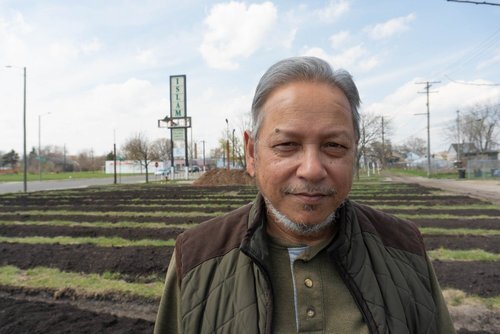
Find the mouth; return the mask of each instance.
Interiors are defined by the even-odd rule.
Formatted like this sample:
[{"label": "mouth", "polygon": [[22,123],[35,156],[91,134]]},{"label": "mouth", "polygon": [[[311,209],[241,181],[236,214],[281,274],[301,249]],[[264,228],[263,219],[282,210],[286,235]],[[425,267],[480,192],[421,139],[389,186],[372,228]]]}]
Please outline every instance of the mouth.
[{"label": "mouth", "polygon": [[325,200],[335,196],[336,192],[335,187],[323,187],[307,186],[308,185],[300,187],[287,187],[282,189],[282,193],[286,195],[291,196],[299,201],[304,205],[313,206],[323,203]]},{"label": "mouth", "polygon": [[303,203],[309,205],[316,205],[322,202],[325,198],[329,197],[328,195],[321,193],[294,193],[290,195],[292,195],[298,199]]}]

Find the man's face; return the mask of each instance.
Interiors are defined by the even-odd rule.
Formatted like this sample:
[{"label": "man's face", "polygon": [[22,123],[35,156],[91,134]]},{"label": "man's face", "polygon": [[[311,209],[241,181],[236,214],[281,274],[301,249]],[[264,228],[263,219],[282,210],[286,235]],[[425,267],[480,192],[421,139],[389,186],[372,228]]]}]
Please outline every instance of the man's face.
[{"label": "man's face", "polygon": [[294,82],[278,88],[270,94],[261,111],[264,116],[256,141],[252,140],[246,132],[245,137],[247,152],[247,170],[255,179],[260,190],[266,199],[281,213],[294,222],[307,225],[320,224],[333,213],[347,196],[351,188],[355,155],[356,142],[350,105],[347,99],[340,89],[334,88],[323,83],[301,82]]}]

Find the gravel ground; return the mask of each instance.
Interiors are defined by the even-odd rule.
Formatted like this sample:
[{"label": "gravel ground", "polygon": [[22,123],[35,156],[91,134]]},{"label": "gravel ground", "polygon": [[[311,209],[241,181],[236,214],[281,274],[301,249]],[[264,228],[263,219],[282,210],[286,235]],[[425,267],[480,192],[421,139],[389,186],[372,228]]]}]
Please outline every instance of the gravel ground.
[{"label": "gravel ground", "polygon": [[396,182],[411,183],[415,183],[427,187],[437,188],[454,193],[462,194],[488,201],[494,204],[500,204],[500,180],[471,180],[437,179],[430,179],[422,177],[398,176],[391,175],[386,177],[387,180]]}]

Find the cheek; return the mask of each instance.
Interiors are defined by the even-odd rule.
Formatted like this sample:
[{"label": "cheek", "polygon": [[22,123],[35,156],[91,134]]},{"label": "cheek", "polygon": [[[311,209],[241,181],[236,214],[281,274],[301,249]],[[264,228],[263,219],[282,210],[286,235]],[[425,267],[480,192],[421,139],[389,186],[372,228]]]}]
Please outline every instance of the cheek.
[{"label": "cheek", "polygon": [[259,182],[262,187],[266,188],[271,191],[278,190],[281,184],[285,182],[290,176],[292,168],[291,169],[292,164],[282,159],[278,159],[273,156],[269,155],[265,157],[257,156],[255,160],[255,177]]}]

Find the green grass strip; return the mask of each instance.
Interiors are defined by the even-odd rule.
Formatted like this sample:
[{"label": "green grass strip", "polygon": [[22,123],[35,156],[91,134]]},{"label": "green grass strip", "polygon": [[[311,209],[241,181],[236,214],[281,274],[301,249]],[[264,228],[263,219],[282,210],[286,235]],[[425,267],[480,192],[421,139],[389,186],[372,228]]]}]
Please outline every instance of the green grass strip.
[{"label": "green grass strip", "polygon": [[139,240],[132,240],[116,237],[111,238],[101,237],[74,237],[76,238],[59,236],[57,237],[0,237],[0,242],[9,243],[36,244],[58,244],[65,245],[88,244],[92,244],[101,247],[121,247],[144,246],[174,246],[176,241],[172,239],[166,240],[151,240],[147,239]]},{"label": "green grass strip", "polygon": [[192,223],[180,224],[176,224],[150,223],[126,222],[109,223],[111,222],[83,222],[79,223],[70,221],[60,221],[56,220],[46,221],[0,221],[0,225],[9,226],[49,226],[72,227],[102,228],[120,228],[157,229],[174,228],[189,229],[199,224]]},{"label": "green grass strip", "polygon": [[[217,211],[219,212],[201,212],[197,211],[185,212],[159,211],[151,212],[140,212],[132,211],[134,212],[120,211],[104,211],[100,212],[96,211],[81,211],[49,210],[45,211],[37,210],[25,210],[21,211],[15,211],[16,214],[27,215],[36,215],[40,216],[53,215],[79,215],[100,216],[104,216],[108,215],[120,217],[123,216],[134,216],[157,217],[185,217],[214,216],[218,216],[224,214],[228,212]],[[4,212],[0,212],[0,217],[6,215],[10,215],[13,213]]]},{"label": "green grass strip", "polygon": [[484,210],[497,210],[499,209],[498,205],[482,204],[458,205],[411,205],[401,203],[401,205],[371,205],[380,210],[388,210],[392,209],[403,210],[415,210],[419,209],[426,210],[467,210],[471,209]]},{"label": "green grass strip", "polygon": [[439,249],[428,251],[428,254],[432,260],[453,261],[500,261],[500,254],[498,254],[487,252],[481,249],[461,250],[452,250],[443,248],[439,248]]},{"label": "green grass strip", "polygon": [[405,214],[399,213],[394,216],[411,220],[414,219],[433,219],[437,220],[442,219],[446,219],[467,220],[471,220],[492,219],[500,219],[500,216],[478,215],[465,216],[463,215],[441,214]]},{"label": "green grass strip", "polygon": [[98,274],[86,274],[70,272],[63,272],[57,269],[42,267],[37,267],[26,270],[22,270],[14,266],[2,266],[0,269],[0,285],[40,289],[44,288],[47,289],[61,290],[67,288],[73,289],[77,294],[84,295],[104,295],[114,293],[121,293],[145,297],[160,297],[163,289],[163,281],[159,281],[147,283],[132,283],[121,280],[106,278]]},{"label": "green grass strip", "polygon": [[432,227],[422,227],[418,229],[424,235],[448,235],[457,236],[461,235],[482,236],[496,236],[500,235],[500,230],[476,229],[469,229],[465,228],[453,229],[442,228]]},{"label": "green grass strip", "polygon": [[477,306],[479,303],[485,306],[489,309],[495,308],[500,310],[500,296],[486,297],[482,297],[475,295],[470,295],[460,290],[447,288],[443,290],[443,295],[448,306],[453,306],[466,305]]}]

